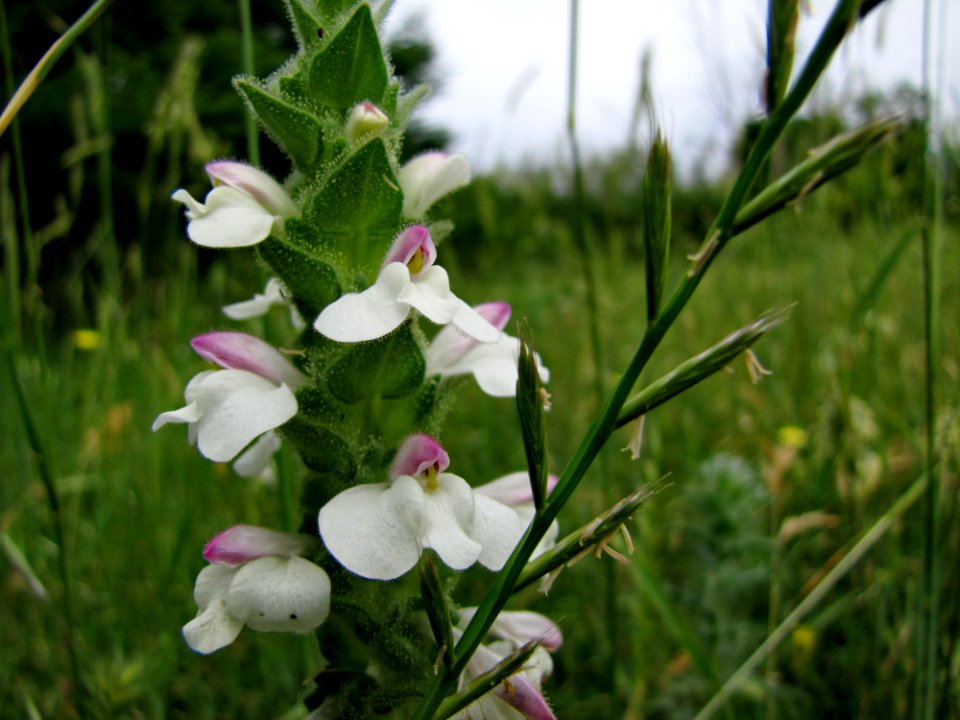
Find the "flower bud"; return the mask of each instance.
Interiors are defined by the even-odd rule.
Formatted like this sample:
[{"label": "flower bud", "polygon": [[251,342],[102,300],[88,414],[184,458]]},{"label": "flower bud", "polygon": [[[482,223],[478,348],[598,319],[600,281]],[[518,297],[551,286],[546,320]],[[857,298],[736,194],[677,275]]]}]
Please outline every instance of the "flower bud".
[{"label": "flower bud", "polygon": [[378,107],[369,101],[363,101],[352,109],[347,119],[345,130],[346,139],[350,145],[355,145],[371,136],[379,134],[388,126],[389,119]]}]

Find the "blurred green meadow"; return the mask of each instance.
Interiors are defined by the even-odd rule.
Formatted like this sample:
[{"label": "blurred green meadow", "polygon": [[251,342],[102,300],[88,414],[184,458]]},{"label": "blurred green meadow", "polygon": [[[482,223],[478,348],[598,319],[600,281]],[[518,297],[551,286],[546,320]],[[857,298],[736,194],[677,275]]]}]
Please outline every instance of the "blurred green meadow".
[{"label": "blurred green meadow", "polygon": [[[282,453],[278,485],[248,481],[200,457],[180,428],[149,432],[155,415],[181,405],[184,382],[206,365],[189,347],[189,338],[212,329],[242,329],[219,310],[260,290],[266,280],[242,254],[199,251],[184,236],[180,209],[166,199],[175,187],[204,190],[203,163],[214,157],[244,157],[242,106],[228,82],[240,68],[235,8],[158,10],[118,2],[62,60],[0,141],[0,228],[3,238],[3,335],[8,367],[0,375],[0,544],[0,718],[295,718],[303,682],[321,661],[310,638],[244,632],[234,644],[206,658],[189,651],[179,630],[196,612],[192,589],[208,538],[238,522],[294,531],[289,504],[299,496],[297,456]],[[921,231],[930,222],[924,206],[924,126],[906,89],[901,96],[844,99],[797,124],[772,162],[773,177],[868,108],[894,107],[906,113],[902,132],[848,174],[734,240],[714,266],[645,375],[649,382],[772,308],[794,305],[790,318],[753,348],[770,374],[755,384],[742,361],[646,416],[639,460],[628,455],[629,428],[605,450],[560,518],[564,532],[579,527],[640,484],[655,483],[658,491],[630,523],[633,551],[623,537],[611,544],[630,561],[588,556],[557,576],[546,598],[530,588],[516,602],[557,618],[566,638],[547,691],[559,718],[691,718],[868,531],[881,529],[876,543],[797,624],[734,692],[721,716],[738,718],[909,717],[913,706],[914,639],[925,522],[915,484],[924,475],[924,353]],[[457,227],[441,248],[454,284],[471,303],[505,299],[528,324],[551,376],[548,439],[552,469],[560,471],[598,408],[588,326],[585,268],[574,242],[570,169],[560,160],[548,167],[496,171],[442,202]],[[960,178],[957,144],[944,143],[940,272],[935,434],[940,488],[940,630],[937,637],[938,718],[960,717],[960,530],[957,488],[960,459],[960,248]],[[595,252],[602,353],[599,382],[609,388],[632,354],[646,324],[640,197],[646,149],[630,148],[587,162],[586,233]],[[480,390],[466,382],[443,441],[460,473],[476,485],[525,465],[513,401],[480,401]],[[3,23],[7,86],[23,77],[54,36],[28,27],[60,28],[84,8],[53,2],[43,9],[5,5]],[[674,179],[672,281],[686,269],[723,197],[725,179]],[[290,49],[281,3],[254,4],[258,70],[276,67]],[[280,309],[241,327],[283,346],[287,324]],[[425,72],[429,43],[410,37],[393,48],[395,61],[412,52],[410,73]],[[479,569],[458,589],[467,605],[490,579]],[[282,160],[263,138],[263,164],[282,177]],[[443,141],[443,129],[424,129],[425,137]]]}]

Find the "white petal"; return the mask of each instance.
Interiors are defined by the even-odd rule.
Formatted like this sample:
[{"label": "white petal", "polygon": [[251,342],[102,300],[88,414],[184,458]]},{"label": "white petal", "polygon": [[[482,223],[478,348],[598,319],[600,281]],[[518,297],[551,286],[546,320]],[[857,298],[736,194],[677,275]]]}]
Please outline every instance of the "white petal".
[{"label": "white petal", "polygon": [[401,168],[398,177],[404,196],[403,215],[412,218],[419,218],[441,197],[467,184],[470,179],[470,167],[463,155],[450,156],[440,152],[429,152],[412,159]]},{"label": "white petal", "polygon": [[247,563],[239,569],[227,593],[226,606],[229,612],[256,631],[306,632],[319,626],[328,616],[330,607],[330,582],[325,572],[315,564],[297,556],[289,557],[267,556]]},{"label": "white petal", "polygon": [[433,266],[421,272],[415,281],[404,287],[398,296],[398,300],[413,307],[434,323],[444,325],[450,322],[455,315],[461,302],[449,289],[449,278],[443,267]]},{"label": "white petal", "polygon": [[197,576],[194,591],[194,599],[201,611],[217,599],[224,596],[237,570],[238,569],[214,563],[203,568]]},{"label": "white petal", "polygon": [[463,569],[476,562],[483,549],[473,536],[475,499],[473,491],[461,477],[447,473],[439,473],[436,478],[438,489],[424,492],[424,525],[421,532],[421,538],[423,545],[434,549],[446,565],[456,569]]},{"label": "white petal", "polygon": [[207,163],[206,170],[211,179],[235,188],[250,195],[261,205],[275,214],[286,217],[297,214],[298,208],[280,184],[271,176],[255,167],[245,163],[226,161]]},{"label": "white petal", "polygon": [[196,422],[199,418],[199,410],[196,403],[192,403],[177,410],[163,412],[156,417],[152,426],[152,430],[155,431],[161,427],[169,423],[191,423]]},{"label": "white petal", "polygon": [[208,565],[198,575],[193,595],[199,607],[198,615],[183,627],[183,634],[186,641],[193,650],[204,654],[208,654],[231,643],[237,636],[242,628],[243,623],[231,615],[224,604],[224,598],[237,569],[220,565]]},{"label": "white petal", "polygon": [[191,220],[203,214],[206,209],[204,205],[192,197],[190,193],[183,189],[177,189],[170,198],[187,206],[185,213],[186,217]]},{"label": "white petal", "polygon": [[286,300],[284,296],[280,282],[274,278],[270,278],[267,282],[263,293],[255,293],[251,299],[234,303],[225,306],[221,309],[227,317],[236,320],[243,320],[261,316],[267,313],[272,306],[286,304]]},{"label": "white petal", "polygon": [[374,285],[361,293],[348,293],[324,308],[314,324],[315,329],[327,337],[338,342],[357,342],[377,339],[397,328],[409,315],[409,305],[398,302],[398,298],[407,287],[412,285],[407,267],[401,263],[391,263],[381,271]]},{"label": "white petal", "polygon": [[562,644],[563,639],[560,629],[554,622],[544,615],[530,611],[501,611],[490,628],[490,632],[496,637],[509,641],[517,647],[534,640],[541,642],[544,648],[552,651],[558,649]]},{"label": "white petal", "polygon": [[269,236],[277,217],[263,207],[251,196],[230,186],[218,186],[208,193],[203,211],[198,212],[192,208],[194,216],[187,227],[187,233],[191,240],[201,246],[216,248],[242,247],[257,244]]},{"label": "white petal", "polygon": [[229,462],[252,440],[267,431],[279,427],[296,414],[298,407],[294,393],[285,385],[277,386],[258,375],[242,370],[223,370],[212,373],[198,389],[198,400],[201,416],[196,425],[199,451],[208,459],[218,462]]},{"label": "white petal", "polygon": [[185,641],[194,651],[204,654],[209,654],[233,642],[243,628],[243,623],[230,614],[226,608],[221,596],[182,628]]},{"label": "white petal", "polygon": [[338,494],[321,509],[319,515],[320,534],[328,550],[341,565],[358,575],[370,579],[389,580],[401,576],[415,565],[421,552],[418,530],[422,522],[424,499],[423,489],[415,479],[402,475],[391,483],[364,484],[350,488]]},{"label": "white petal", "polygon": [[501,332],[468,304],[458,299],[451,322],[461,330],[482,343],[492,343],[500,338]]},{"label": "white petal", "polygon": [[274,455],[279,449],[281,444],[279,436],[274,431],[267,431],[257,441],[243,452],[232,465],[234,472],[241,477],[250,478],[260,477],[270,466]]},{"label": "white petal", "polygon": [[491,570],[498,570],[502,568],[524,533],[526,526],[514,510],[484,495],[476,494],[476,508],[471,536],[483,547],[478,559],[480,563]]}]

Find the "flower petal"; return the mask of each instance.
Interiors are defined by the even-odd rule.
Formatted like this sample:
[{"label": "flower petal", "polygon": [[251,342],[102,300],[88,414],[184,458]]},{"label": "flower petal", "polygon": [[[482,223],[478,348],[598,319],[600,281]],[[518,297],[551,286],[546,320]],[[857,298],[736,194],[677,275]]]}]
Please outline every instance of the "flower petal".
[{"label": "flower petal", "polygon": [[321,508],[319,515],[319,530],[324,543],[329,551],[338,562],[353,573],[369,579],[390,580],[404,574],[416,564],[421,552],[418,529],[421,525],[424,511],[424,491],[414,478],[402,476],[390,484],[383,483],[359,485],[341,492]]},{"label": "flower petal", "polygon": [[442,267],[433,266],[422,271],[415,282],[411,282],[402,288],[396,297],[400,301],[414,308],[434,323],[445,325],[451,321],[458,309],[459,299],[449,290],[449,279],[447,273]]},{"label": "flower petal", "polygon": [[[193,216],[188,225],[187,234],[195,244],[212,248],[228,248],[249,246],[259,243],[270,235],[277,217],[258,203],[253,197],[242,191],[229,186],[219,186],[209,192],[204,207],[195,202],[188,204],[189,214]],[[186,198],[178,191],[173,198],[185,203]]]},{"label": "flower petal", "polygon": [[563,642],[562,634],[558,626],[549,618],[541,614],[530,611],[501,611],[490,628],[491,635],[510,642],[517,647],[531,641],[538,641],[547,651],[554,651],[560,648]]},{"label": "flower petal", "polygon": [[348,293],[326,307],[315,321],[314,328],[325,336],[338,342],[356,342],[373,340],[383,336],[400,326],[409,314],[409,304],[398,302],[398,298],[406,288],[412,284],[407,267],[401,263],[391,263],[382,270],[373,286],[360,293]]},{"label": "flower petal", "polygon": [[482,343],[492,343],[500,338],[501,332],[469,305],[458,298],[458,303],[451,321],[456,326]]},{"label": "flower petal", "polygon": [[424,547],[433,548],[445,564],[455,569],[463,569],[473,564],[486,549],[473,537],[475,505],[474,493],[465,480],[453,474],[441,473],[436,477],[437,489],[424,493],[424,520],[420,536]]},{"label": "flower petal", "polygon": [[470,179],[470,168],[465,158],[460,154],[451,156],[441,152],[429,152],[412,159],[400,169],[398,180],[404,194],[403,213],[406,217],[419,218],[441,197],[469,183]]},{"label": "flower petal", "polygon": [[[475,491],[510,507],[533,502],[533,495],[528,471],[520,471],[505,475],[483,485],[476,487]],[[548,475],[547,488],[548,496],[560,479],[556,475]]]},{"label": "flower petal", "polygon": [[239,190],[251,196],[256,202],[272,214],[284,217],[296,215],[299,211],[296,205],[280,184],[268,174],[249,164],[229,161],[220,161],[207,164],[205,168],[210,179]]},{"label": "flower petal", "polygon": [[219,565],[208,565],[199,572],[195,583],[194,594],[194,599],[200,610],[204,609],[213,602],[225,595],[236,572],[236,568]]},{"label": "flower petal", "polygon": [[237,636],[242,628],[243,623],[231,615],[225,606],[224,598],[237,569],[219,565],[208,565],[198,575],[194,591],[194,597],[199,609],[198,615],[183,627],[183,636],[188,645],[198,653],[208,654],[231,643]]},{"label": "flower petal", "polygon": [[268,556],[248,562],[239,569],[226,595],[226,606],[230,613],[257,631],[306,632],[318,627],[330,613],[330,582],[326,573],[317,565],[297,556],[288,557]]},{"label": "flower petal", "polygon": [[231,369],[246,370],[273,381],[277,384],[285,383],[293,389],[303,386],[309,381],[308,377],[294,366],[275,348],[257,337],[238,332],[211,332],[191,339],[191,347],[203,358],[224,368]]},{"label": "flower petal", "polygon": [[223,306],[222,310],[227,317],[236,320],[244,320],[262,316],[274,305],[287,304],[280,283],[276,278],[270,278],[267,282],[263,293],[255,293],[253,298]]},{"label": "flower petal", "polygon": [[155,419],[151,428],[154,432],[161,427],[169,423],[191,423],[196,422],[199,418],[199,410],[196,403],[191,403],[184,407],[176,410],[160,413]]},{"label": "flower petal", "polygon": [[208,562],[229,565],[237,565],[267,556],[275,556],[288,557],[302,554],[308,550],[314,538],[308,536],[285,533],[251,525],[236,525],[217,535],[208,542],[204,549],[203,556]]},{"label": "flower petal", "polygon": [[297,413],[298,407],[294,393],[285,385],[277,386],[270,381],[248,371],[231,369],[213,372],[199,387],[197,401],[201,415],[196,424],[199,450],[204,457],[217,462],[226,462],[233,459],[246,445],[263,433],[281,426]]},{"label": "flower petal", "polygon": [[524,533],[526,526],[514,510],[486,496],[475,493],[475,515],[471,536],[481,545],[482,550],[478,558],[480,563],[491,570],[498,570],[502,568]]},{"label": "flower petal", "polygon": [[448,275],[442,267],[434,266],[422,271],[413,282],[398,295],[399,301],[409,304],[434,323],[443,325],[451,322],[464,332],[480,342],[493,342],[499,338],[500,332],[476,311],[457,297],[450,291]]},{"label": "flower petal", "polygon": [[449,456],[437,440],[426,434],[419,433],[410,436],[401,444],[391,465],[389,472],[391,479],[402,475],[417,476],[432,467],[441,473],[450,465]]},{"label": "flower petal", "polygon": [[513,707],[529,720],[557,720],[543,695],[521,672],[505,679],[502,683],[493,689],[492,693]]},{"label": "flower petal", "polygon": [[221,596],[182,628],[183,638],[191,648],[198,653],[209,654],[231,643],[239,634],[243,626],[242,622],[237,620],[227,609]]},{"label": "flower petal", "polygon": [[421,225],[414,225],[401,232],[394,240],[386,255],[381,269],[394,262],[399,262],[409,267],[410,262],[419,250],[422,254],[421,270],[432,266],[437,256],[436,247],[426,227]]},{"label": "flower petal", "polygon": [[265,433],[241,454],[232,465],[234,472],[241,477],[250,478],[258,478],[265,482],[273,482],[275,478],[272,473],[268,473],[271,467],[271,462],[275,453],[279,450],[281,442],[277,433],[271,430]]}]

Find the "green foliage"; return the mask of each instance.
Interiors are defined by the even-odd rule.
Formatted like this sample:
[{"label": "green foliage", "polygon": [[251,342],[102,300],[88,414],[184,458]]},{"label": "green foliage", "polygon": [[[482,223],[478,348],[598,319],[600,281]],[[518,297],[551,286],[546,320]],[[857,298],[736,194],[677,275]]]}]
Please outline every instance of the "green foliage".
[{"label": "green foliage", "polygon": [[347,109],[367,99],[375,104],[380,104],[388,82],[388,74],[378,34],[368,4],[359,6],[345,26],[310,59],[305,79],[307,91],[312,99],[342,110]]}]

